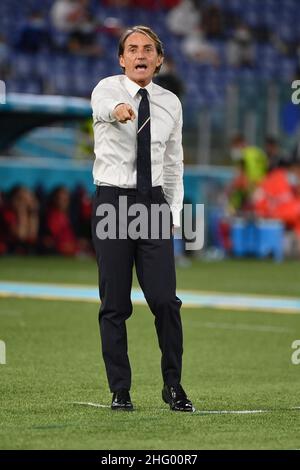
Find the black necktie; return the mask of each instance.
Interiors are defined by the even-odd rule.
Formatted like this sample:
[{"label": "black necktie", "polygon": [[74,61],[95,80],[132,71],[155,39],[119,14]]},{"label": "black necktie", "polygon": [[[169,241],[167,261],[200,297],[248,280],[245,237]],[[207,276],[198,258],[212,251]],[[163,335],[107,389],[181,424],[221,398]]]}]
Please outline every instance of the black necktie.
[{"label": "black necktie", "polygon": [[142,97],[139,105],[138,114],[138,122],[137,145],[137,190],[141,195],[146,196],[150,194],[152,185],[151,174],[151,144],[150,121],[150,108],[146,90],[141,88],[139,92]]}]

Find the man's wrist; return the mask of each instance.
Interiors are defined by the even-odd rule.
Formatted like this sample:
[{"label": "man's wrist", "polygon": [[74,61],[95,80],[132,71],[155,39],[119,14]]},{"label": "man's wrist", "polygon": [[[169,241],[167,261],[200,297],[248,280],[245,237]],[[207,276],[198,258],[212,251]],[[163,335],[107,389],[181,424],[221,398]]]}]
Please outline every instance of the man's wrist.
[{"label": "man's wrist", "polygon": [[176,209],[178,208],[172,208],[171,206],[172,215],[173,219],[173,223],[174,227],[180,227],[180,216],[181,210]]}]

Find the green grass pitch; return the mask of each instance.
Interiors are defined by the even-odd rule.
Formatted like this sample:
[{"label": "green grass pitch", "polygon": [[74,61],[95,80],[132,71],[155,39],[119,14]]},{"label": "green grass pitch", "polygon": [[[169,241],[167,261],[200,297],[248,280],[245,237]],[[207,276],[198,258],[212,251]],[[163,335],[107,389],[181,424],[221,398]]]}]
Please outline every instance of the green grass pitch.
[{"label": "green grass pitch", "polygon": [[[293,340],[300,339],[300,315],[264,312],[223,310],[200,308],[181,308],[184,331],[184,354],[183,383],[198,412],[193,414],[172,413],[161,399],[160,354],[155,333],[154,318],[146,306],[134,305],[134,313],[128,322],[129,350],[133,375],[131,395],[136,409],[133,413],[113,412],[108,408],[98,408],[75,404],[73,402],[88,402],[109,405],[111,400],[101,356],[97,317],[98,309],[97,303],[13,298],[0,298],[0,339],[5,341],[7,350],[7,365],[0,365],[0,449],[270,449],[300,449],[300,410],[292,409],[300,406],[300,365],[293,365],[291,361]],[[258,262],[254,261],[194,262],[189,269],[178,269],[178,288],[208,291],[254,293],[262,295],[299,296],[300,267],[298,262],[288,262],[278,265],[268,261]],[[95,285],[97,273],[94,261],[52,258],[2,258],[0,262],[0,280],[5,280]],[[263,410],[268,412],[253,414],[217,414],[209,411]]]}]

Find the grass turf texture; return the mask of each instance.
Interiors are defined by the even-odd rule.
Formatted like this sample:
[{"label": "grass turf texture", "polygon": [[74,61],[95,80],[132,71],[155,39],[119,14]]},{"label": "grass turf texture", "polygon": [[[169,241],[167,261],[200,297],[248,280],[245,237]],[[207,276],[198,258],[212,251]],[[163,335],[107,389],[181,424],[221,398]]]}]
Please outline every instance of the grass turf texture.
[{"label": "grass turf texture", "polygon": [[[203,412],[211,410],[249,410],[268,409],[270,413],[249,415],[211,414],[179,414],[170,412],[161,399],[160,357],[152,315],[145,306],[134,306],[134,314],[128,322],[129,350],[133,373],[132,396],[136,409],[133,413],[112,412],[105,408],[92,408],[71,404],[76,401],[110,404],[110,398],[100,352],[96,304],[80,302],[21,299],[0,299],[0,338],[7,343],[7,365],[0,365],[0,449],[266,449],[299,448],[300,437],[299,426],[300,411],[290,409],[299,405],[300,366],[291,365],[291,344],[294,339],[300,339],[300,315],[221,311],[210,309],[182,309],[185,343],[183,383],[198,410]],[[178,288],[281,295],[299,295],[299,265],[293,262],[277,265],[270,262],[227,261],[222,263],[194,263],[189,270],[178,270]],[[47,258],[6,258],[0,260],[0,279],[7,280],[96,284],[96,271],[94,261]],[[262,327],[271,327],[271,331],[265,331]]]}]

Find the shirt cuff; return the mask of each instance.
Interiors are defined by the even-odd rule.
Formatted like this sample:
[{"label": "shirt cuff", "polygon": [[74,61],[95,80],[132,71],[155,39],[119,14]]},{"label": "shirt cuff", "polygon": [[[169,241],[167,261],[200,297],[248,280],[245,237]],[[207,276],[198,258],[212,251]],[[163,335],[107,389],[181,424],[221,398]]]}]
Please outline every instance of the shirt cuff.
[{"label": "shirt cuff", "polygon": [[181,223],[180,216],[181,210],[176,209],[178,208],[171,207],[171,210],[173,219],[173,223],[174,227],[180,227]]}]

